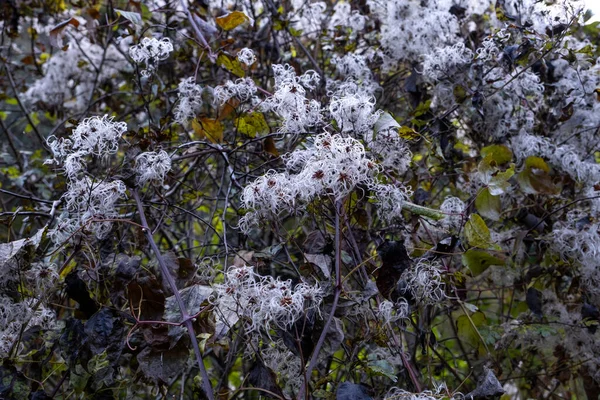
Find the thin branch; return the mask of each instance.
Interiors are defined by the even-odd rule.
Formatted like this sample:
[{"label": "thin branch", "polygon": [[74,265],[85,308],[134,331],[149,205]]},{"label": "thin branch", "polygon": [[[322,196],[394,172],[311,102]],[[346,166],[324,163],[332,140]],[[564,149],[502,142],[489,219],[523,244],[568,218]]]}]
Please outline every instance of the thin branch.
[{"label": "thin branch", "polygon": [[15,197],[41,203],[48,204],[52,204],[55,202],[54,201],[37,198],[30,195],[24,195],[9,191],[4,189],[0,189],[0,193],[2,193]]}]

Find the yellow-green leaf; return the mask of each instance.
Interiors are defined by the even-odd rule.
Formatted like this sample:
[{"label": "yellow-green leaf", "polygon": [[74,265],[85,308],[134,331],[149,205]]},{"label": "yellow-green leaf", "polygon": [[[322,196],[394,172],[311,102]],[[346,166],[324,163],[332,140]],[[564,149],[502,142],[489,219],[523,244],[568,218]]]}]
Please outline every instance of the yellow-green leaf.
[{"label": "yellow-green leaf", "polygon": [[213,143],[219,143],[223,141],[224,128],[221,122],[215,119],[209,118],[202,118],[200,119],[203,130],[205,130],[206,138]]},{"label": "yellow-green leaf", "polygon": [[410,141],[418,139],[421,135],[416,131],[410,127],[406,126],[401,126],[398,130],[398,132],[399,136],[405,140]]},{"label": "yellow-green leaf", "polygon": [[204,138],[208,139],[211,143],[219,143],[223,141],[223,136],[224,128],[220,121],[210,118],[201,118],[192,120],[192,126],[195,132],[199,138]]},{"label": "yellow-green leaf", "polygon": [[244,77],[245,73],[240,63],[237,59],[232,59],[223,53],[220,53],[217,59],[217,65],[221,66],[239,77]]},{"label": "yellow-green leaf", "polygon": [[497,165],[503,164],[511,161],[513,155],[511,150],[505,145],[501,145],[495,144],[497,145],[493,145],[487,146],[481,149],[481,153],[482,157],[486,158],[489,156],[491,160],[495,161]]},{"label": "yellow-green leaf", "polygon": [[244,13],[240,11],[234,11],[223,16],[216,18],[216,23],[224,30],[228,31],[233,29],[246,22],[250,21],[249,17]]},{"label": "yellow-green leaf", "polygon": [[560,193],[561,188],[553,182],[552,178],[549,173],[551,169],[541,157],[527,157],[525,161],[525,168],[517,175],[517,180],[522,189],[525,193],[534,194],[542,193],[543,194],[556,195]]},{"label": "yellow-green leaf", "polygon": [[259,112],[254,112],[245,114],[240,117],[236,119],[237,128],[240,133],[254,139],[258,135],[262,134],[269,131],[269,128],[263,114]]},{"label": "yellow-green leaf", "polygon": [[485,251],[476,249],[470,249],[463,254],[461,258],[464,266],[466,266],[472,273],[474,277],[482,273],[491,265],[504,265],[504,259],[492,255]]},{"label": "yellow-green leaf", "polygon": [[501,200],[499,196],[495,196],[491,194],[489,188],[483,188],[478,195],[475,200],[475,205],[479,214],[494,221],[498,221],[500,219],[501,209]]},{"label": "yellow-green leaf", "polygon": [[485,248],[489,247],[491,240],[491,236],[490,232],[483,219],[477,214],[471,214],[471,215],[465,226],[465,235],[467,240],[470,245],[474,247]]},{"label": "yellow-green leaf", "polygon": [[550,172],[550,168],[547,164],[542,158],[534,156],[529,156],[525,161],[525,168],[534,168],[539,169],[545,172]]},{"label": "yellow-green leaf", "polygon": [[194,131],[198,139],[204,139],[205,137],[205,133],[200,123],[197,119],[193,119],[191,124]]},{"label": "yellow-green leaf", "polygon": [[461,85],[455,85],[453,89],[453,94],[457,103],[463,103],[466,99],[468,96],[468,94],[465,88]]},{"label": "yellow-green leaf", "polygon": [[507,191],[511,184],[507,181],[515,174],[514,168],[514,164],[511,164],[510,168],[505,171],[498,171],[492,174],[490,179],[488,183],[488,187],[491,194],[495,196],[499,195]]}]

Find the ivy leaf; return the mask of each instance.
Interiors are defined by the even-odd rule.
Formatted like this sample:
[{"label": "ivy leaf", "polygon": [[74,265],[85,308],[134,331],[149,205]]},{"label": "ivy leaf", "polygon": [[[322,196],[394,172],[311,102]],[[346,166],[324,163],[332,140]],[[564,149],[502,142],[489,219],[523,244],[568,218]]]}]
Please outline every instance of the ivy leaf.
[{"label": "ivy leaf", "polygon": [[501,200],[499,196],[495,196],[490,193],[489,187],[481,190],[475,200],[475,205],[479,214],[494,221],[500,220],[501,208]]},{"label": "ivy leaf", "polygon": [[238,131],[242,134],[251,138],[254,138],[258,135],[269,131],[268,125],[264,117],[263,113],[257,112],[253,112],[244,115],[236,119],[236,123]]},{"label": "ivy leaf", "polygon": [[9,362],[4,362],[0,367],[0,395],[4,396],[7,395],[11,395],[11,397],[3,397],[1,398],[28,399],[31,392],[28,379],[24,374],[19,371]]},{"label": "ivy leaf", "polygon": [[470,249],[461,256],[463,265],[467,267],[472,273],[474,277],[482,273],[491,265],[504,265],[504,259],[494,256],[485,251],[476,249]]},{"label": "ivy leaf", "polygon": [[491,235],[489,229],[482,218],[477,214],[471,214],[471,215],[465,226],[465,235],[468,242],[471,246],[475,247],[484,248],[488,248],[491,243]]},{"label": "ivy leaf", "polygon": [[244,13],[240,11],[234,11],[215,19],[218,26],[227,31],[231,30],[246,22],[250,22],[250,18]]},{"label": "ivy leaf", "polygon": [[96,312],[84,325],[84,331],[88,338],[88,343],[93,354],[97,355],[102,353],[109,349],[112,355],[120,353],[122,346],[122,339],[124,327],[116,312],[104,306],[100,311]]}]

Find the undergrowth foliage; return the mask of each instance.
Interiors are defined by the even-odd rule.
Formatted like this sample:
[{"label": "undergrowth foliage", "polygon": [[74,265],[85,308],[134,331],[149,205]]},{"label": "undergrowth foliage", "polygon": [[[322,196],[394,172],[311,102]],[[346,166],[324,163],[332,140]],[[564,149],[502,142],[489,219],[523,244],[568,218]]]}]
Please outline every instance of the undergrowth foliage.
[{"label": "undergrowth foliage", "polygon": [[0,5],[0,128],[0,357],[0,399],[140,399],[151,398],[402,399],[551,398],[596,399],[600,394],[600,175],[600,30],[578,0],[439,0],[289,1],[267,0],[103,2],[9,0]]}]

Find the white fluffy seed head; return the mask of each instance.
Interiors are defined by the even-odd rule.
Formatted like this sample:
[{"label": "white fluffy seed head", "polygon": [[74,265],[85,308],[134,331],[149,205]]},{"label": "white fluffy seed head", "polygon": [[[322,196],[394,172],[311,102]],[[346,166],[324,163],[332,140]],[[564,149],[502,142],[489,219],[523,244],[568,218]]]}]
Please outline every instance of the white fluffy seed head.
[{"label": "white fluffy seed head", "polygon": [[238,52],[237,57],[239,61],[247,66],[250,66],[255,63],[257,59],[255,54],[252,49],[247,48],[243,48]]},{"label": "white fluffy seed head", "polygon": [[63,163],[63,167],[69,179],[74,181],[85,169],[86,157],[93,155],[102,158],[117,152],[119,144],[119,140],[127,129],[127,124],[123,122],[113,122],[113,118],[106,115],[102,117],[96,116],[84,119],[73,131],[70,138],[58,138],[51,136],[46,140],[54,156],[52,162]]},{"label": "white fluffy seed head", "polygon": [[247,332],[255,332],[263,328],[268,333],[273,328],[288,329],[298,320],[302,317],[307,310],[317,309],[323,298],[322,289],[317,285],[310,285],[306,283],[300,283],[294,286],[290,280],[282,280],[268,276],[262,276],[254,272],[253,267],[247,266],[230,268],[225,275],[225,283],[216,286],[217,298],[213,301],[221,312],[217,315],[226,315],[234,312],[238,314],[240,318],[245,318]]},{"label": "white fluffy seed head", "polygon": [[180,124],[185,125],[189,120],[194,118],[201,108],[203,100],[202,98],[203,88],[197,84],[192,76],[181,81],[178,88],[178,93],[179,101],[174,110],[174,119]]},{"label": "white fluffy seed head", "polygon": [[129,53],[134,62],[138,63],[145,63],[147,69],[142,71],[142,76],[149,76],[157,67],[159,62],[168,58],[171,52],[173,52],[174,48],[169,38],[163,38],[159,40],[155,38],[144,37],[139,44],[131,46],[129,49]]},{"label": "white fluffy seed head", "polygon": [[136,157],[135,168],[137,176],[137,181],[138,185],[143,185],[149,182],[155,182],[158,184],[162,184],[166,175],[171,170],[171,160],[168,154],[163,150],[156,152],[145,152],[140,154]]}]

